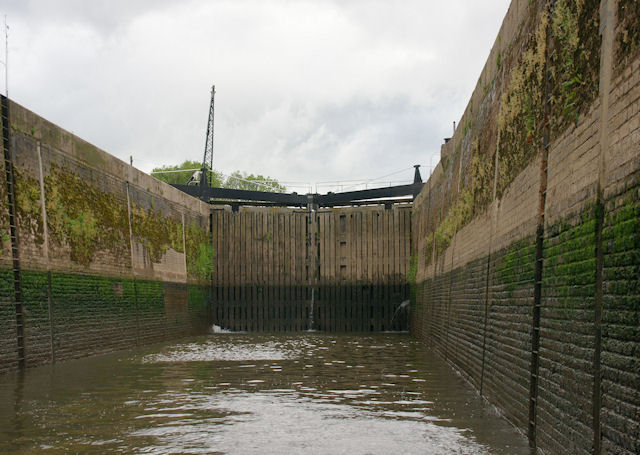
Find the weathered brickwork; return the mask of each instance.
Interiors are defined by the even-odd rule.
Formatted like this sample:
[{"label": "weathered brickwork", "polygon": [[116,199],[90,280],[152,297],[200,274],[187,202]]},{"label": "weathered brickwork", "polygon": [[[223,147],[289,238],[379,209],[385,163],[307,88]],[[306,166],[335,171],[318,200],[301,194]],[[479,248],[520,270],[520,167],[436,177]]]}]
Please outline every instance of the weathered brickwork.
[{"label": "weathered brickwork", "polygon": [[535,251],[535,238],[528,236],[510,246],[494,252],[488,262],[490,269],[486,331],[486,348],[482,392],[505,413],[506,417],[518,427],[523,429],[527,427],[528,417],[528,407],[531,340],[531,302],[533,294]]},{"label": "weathered brickwork", "polygon": [[[15,216],[18,231],[22,294],[16,307],[10,245],[6,238],[8,205],[3,201],[0,217],[0,322],[2,330],[0,341],[0,373],[18,368],[20,360],[17,313],[22,315],[24,366],[28,366],[116,350],[204,331],[210,326],[211,278],[213,255],[208,206],[136,170],[16,104],[11,102],[10,154],[15,184]],[[6,199],[7,183],[2,172],[2,196]]]},{"label": "weathered brickwork", "polygon": [[608,201],[603,233],[603,244],[604,262],[603,266],[604,290],[602,321],[603,326],[602,339],[602,364],[603,446],[607,453],[624,454],[640,453],[640,373],[640,202],[640,184],[636,186]]},{"label": "weathered brickwork", "polygon": [[16,339],[16,329],[15,325],[16,321],[15,313],[15,309],[13,305],[13,276],[11,270],[7,269],[0,269],[0,374],[16,369],[18,365],[16,352],[17,348]]},{"label": "weathered brickwork", "polygon": [[[46,273],[26,271],[23,276],[25,315],[25,349],[27,353],[26,365],[32,366],[57,360],[63,360],[128,348],[141,344],[166,340],[194,333],[202,333],[207,327],[209,307],[208,287],[204,289],[195,285],[189,285],[189,304],[186,306],[187,292],[186,285],[168,285],[155,281],[136,281],[134,290],[134,281],[91,275],[51,273],[51,310],[47,300],[48,277]],[[15,357],[15,328],[3,345],[3,353],[8,364],[4,371],[10,370]],[[175,298],[176,290],[171,291],[170,286],[178,286],[184,303],[176,306]],[[2,321],[16,320],[11,315]],[[3,293],[8,288],[3,279]]]},{"label": "weathered brickwork", "polygon": [[593,438],[591,430],[593,423],[592,419],[594,338],[594,311],[596,264],[596,210],[592,207],[582,212],[581,216],[572,217],[547,229],[544,250],[543,296],[540,335],[541,342],[540,351],[539,391],[537,408],[539,437],[546,440],[552,454],[566,449],[575,454],[591,453]]},{"label": "weathered brickwork", "polygon": [[447,326],[447,335],[445,343],[445,356],[466,372],[473,384],[479,387],[482,373],[482,356],[484,324],[484,307],[476,302],[482,302],[485,291],[486,269],[486,261],[478,260],[469,263],[463,267],[455,270],[448,274],[449,286],[448,297],[445,301],[448,307],[446,317],[448,321]]},{"label": "weathered brickwork", "polygon": [[440,163],[414,204],[412,252],[417,258],[416,284],[412,292],[411,332],[435,348],[467,377],[489,401],[499,407],[507,418],[529,436],[531,444],[548,454],[640,454],[640,204],[640,69],[637,2],[606,0],[578,2],[512,2],[490,57],[454,137],[443,146]]}]

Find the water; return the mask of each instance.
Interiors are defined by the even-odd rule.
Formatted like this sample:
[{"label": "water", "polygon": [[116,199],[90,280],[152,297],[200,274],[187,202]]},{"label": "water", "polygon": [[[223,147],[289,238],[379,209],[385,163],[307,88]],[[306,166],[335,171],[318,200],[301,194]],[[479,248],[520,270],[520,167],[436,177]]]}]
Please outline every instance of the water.
[{"label": "water", "polygon": [[325,454],[530,454],[525,439],[484,403],[470,387],[443,362],[404,334],[331,335],[318,333],[268,335],[219,333],[168,344],[63,363],[0,377],[0,453],[195,453],[274,454],[304,453]]}]

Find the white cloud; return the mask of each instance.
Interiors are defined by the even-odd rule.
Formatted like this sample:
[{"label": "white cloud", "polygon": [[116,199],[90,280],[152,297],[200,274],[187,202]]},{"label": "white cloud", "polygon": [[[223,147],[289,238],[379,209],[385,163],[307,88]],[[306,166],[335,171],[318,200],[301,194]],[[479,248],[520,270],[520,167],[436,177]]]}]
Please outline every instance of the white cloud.
[{"label": "white cloud", "polygon": [[452,121],[460,118],[508,7],[509,0],[429,2],[410,0],[394,4],[385,1],[273,0],[204,1],[65,1],[21,0],[6,4],[11,29],[10,94],[16,101],[122,159],[134,155],[134,163],[147,172],[154,166],[190,159],[200,160],[204,146],[210,85],[216,83],[216,129],[214,166],[228,173],[236,169],[271,175],[283,181],[325,181],[379,176],[406,167],[406,179],[412,179],[412,164],[429,164],[431,154],[438,155],[442,139],[450,134]]}]

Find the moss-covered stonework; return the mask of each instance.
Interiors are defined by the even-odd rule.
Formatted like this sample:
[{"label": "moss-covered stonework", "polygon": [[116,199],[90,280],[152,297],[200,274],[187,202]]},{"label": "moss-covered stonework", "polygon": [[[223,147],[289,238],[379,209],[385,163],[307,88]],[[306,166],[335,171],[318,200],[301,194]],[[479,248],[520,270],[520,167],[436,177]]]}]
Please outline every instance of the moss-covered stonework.
[{"label": "moss-covered stonework", "polygon": [[16,351],[17,346],[15,322],[16,321],[15,312],[15,307],[13,303],[14,290],[13,285],[13,274],[11,270],[7,268],[6,269],[0,268],[0,374],[16,369],[18,366]]},{"label": "moss-covered stonework", "polygon": [[527,428],[528,418],[529,379],[531,355],[531,331],[533,310],[532,306],[535,282],[536,240],[535,236],[529,236],[506,247],[492,253],[489,262],[489,282],[487,283],[486,312],[485,358],[482,391],[490,401],[502,409],[509,420],[521,429]]},{"label": "moss-covered stonework", "polygon": [[471,193],[463,191],[457,203],[453,205],[443,220],[438,226],[435,232],[435,239],[436,255],[439,256],[449,245],[456,232],[466,224],[473,217],[473,201]]},{"label": "moss-covered stonework", "polygon": [[[57,361],[132,347],[139,343],[153,342],[196,333],[204,333],[210,324],[210,288],[196,285],[171,285],[170,290],[163,282],[113,278],[93,275],[52,272],[51,277],[51,310],[48,305],[48,278],[45,272],[23,271],[22,275],[25,337],[26,366],[33,366],[51,361],[53,355]],[[12,299],[12,273],[4,268],[0,273],[0,325],[3,329],[0,338],[0,374],[16,367],[16,340],[13,325],[15,320],[14,307],[10,303]]]},{"label": "moss-covered stonework", "polygon": [[16,194],[15,200],[18,223],[22,232],[30,233],[36,245],[41,246],[44,241],[44,234],[42,218],[42,213],[40,193],[40,186],[38,180],[27,175],[14,166],[14,174]]},{"label": "moss-covered stonework", "polygon": [[610,201],[605,207],[607,209],[602,232],[603,268],[602,349],[602,375],[603,403],[602,422],[603,448],[609,453],[640,453],[640,447],[640,399],[640,185],[636,185]]},{"label": "moss-covered stonework", "polygon": [[186,234],[185,241],[187,249],[187,272],[190,278],[205,282],[210,281],[214,265],[214,251],[210,236],[208,229],[201,227],[197,222],[190,222],[186,227]]},{"label": "moss-covered stonework", "polygon": [[[571,454],[640,453],[640,337],[640,216],[637,149],[637,68],[640,43],[640,5],[637,1],[553,0],[513,3],[471,100],[454,137],[442,146],[441,172],[435,172],[414,205],[418,272],[412,306],[412,330],[455,364],[467,378],[545,453]],[[606,37],[615,24],[613,79],[609,80],[609,68],[600,68],[609,59],[599,31],[602,24]],[[599,97],[600,74],[604,75],[609,96]],[[612,23],[607,8],[617,4],[617,23]]]},{"label": "moss-covered stonework", "polygon": [[[509,419],[523,430],[527,429],[535,264],[535,238],[528,237],[492,254],[491,258],[479,258],[462,267],[439,274],[415,285],[411,331],[437,348],[479,387],[478,362],[482,362],[483,376],[482,393],[502,410]],[[543,243],[543,263],[537,409],[537,444],[552,453],[590,453],[593,440],[593,386],[596,323],[595,302],[598,205],[594,201],[581,210],[546,228]],[[612,453],[633,453],[637,448],[637,432],[640,426],[636,413],[640,410],[640,395],[633,393],[640,385],[640,207],[637,199],[640,189],[634,188],[621,197],[616,196],[605,204],[606,213],[602,237],[604,262],[604,296],[602,314],[602,404],[603,434]],[[486,321],[477,315],[485,306],[487,300]]]},{"label": "moss-covered stonework", "polygon": [[[53,245],[69,247],[71,260],[79,264],[89,265],[98,251],[108,251],[115,257],[126,257],[130,255],[129,237],[126,202],[112,194],[101,190],[73,173],[52,165],[50,173],[44,177],[48,228],[50,238]],[[41,220],[41,212],[31,210],[28,215]],[[30,190],[29,195],[33,206],[36,192]]]},{"label": "moss-covered stonework", "polygon": [[535,269],[534,265],[535,259],[535,241],[531,237],[517,242],[511,245],[500,254],[496,254],[497,259],[493,266],[495,271],[494,276],[496,280],[496,284],[504,284],[508,297],[513,297],[515,291],[519,283],[532,283],[534,279],[534,275]]},{"label": "moss-covered stonework", "polygon": [[9,206],[7,197],[6,176],[4,164],[4,156],[0,154],[0,260],[7,259],[10,257],[10,240],[9,217]]},{"label": "moss-covered stonework", "polygon": [[616,37],[615,50],[615,60],[617,72],[621,71],[636,56],[640,50],[640,3],[636,0],[618,0],[617,19],[618,24]]},{"label": "moss-covered stonework", "polygon": [[[204,332],[210,323],[211,286],[209,278],[213,254],[208,226],[201,228],[208,218],[208,207],[186,200],[172,189],[160,188],[162,196],[153,193],[149,178],[12,102],[11,107],[15,126],[12,130],[12,158],[15,177],[16,215],[20,244],[22,299],[20,307],[15,306],[8,220],[8,205],[0,203],[0,359],[0,373],[18,368],[17,351],[16,309],[21,307],[24,324],[24,343],[27,366],[126,348],[139,344]],[[132,273],[132,256],[131,241],[145,248],[141,276]],[[188,285],[184,276],[184,264],[179,256],[165,256],[169,249],[185,254],[185,240],[191,251],[186,256],[189,270]],[[3,161],[0,167],[0,197],[6,200],[7,192]],[[48,236],[50,262],[45,261],[45,232]],[[43,187],[47,221],[44,226],[41,183]],[[134,177],[135,186],[122,178],[123,174]],[[149,267],[148,258],[154,263],[162,262],[161,268]],[[43,270],[47,264],[53,270],[49,273]],[[40,168],[44,175],[44,182],[39,177]],[[176,283],[162,280],[181,280]]]},{"label": "moss-covered stonework", "polygon": [[[596,328],[595,304],[596,294],[597,210],[594,202],[586,206],[581,213],[566,216],[564,220],[549,227],[545,235],[543,256],[544,260],[540,325],[540,361],[538,377],[539,391],[537,402],[537,415],[550,416],[539,419],[537,432],[551,453],[561,453],[568,449],[573,453],[589,453],[593,442],[593,405],[595,336]],[[579,435],[570,435],[576,428],[581,430]]]},{"label": "moss-covered stonework", "polygon": [[168,217],[164,217],[152,208],[146,209],[140,207],[132,202],[131,217],[132,231],[134,238],[145,246],[149,252],[150,257],[153,262],[159,262],[169,248],[181,253],[184,252],[183,241],[183,230],[181,220],[175,220]]},{"label": "moss-covered stonework", "polygon": [[[114,258],[130,257],[130,250],[128,216],[126,199],[104,190],[73,173],[52,164],[50,173],[44,177],[49,235],[54,247],[68,248],[71,260],[78,264],[89,265],[100,251],[106,251]],[[153,207],[153,196],[148,196],[151,207],[146,209],[131,201],[131,223],[134,239],[146,247],[152,262],[158,263],[170,248],[179,253],[184,253],[182,220],[164,215]],[[21,231],[29,233],[36,245],[40,246],[44,243],[39,181],[16,168],[16,204]],[[187,247],[187,268],[190,278],[197,280],[206,280],[211,273],[213,265],[213,250],[207,229],[203,228],[194,220],[187,224],[185,236]],[[0,232],[0,240],[7,240]]]},{"label": "moss-covered stonework", "polygon": [[[545,129],[545,98],[549,98],[549,115],[550,139],[557,137],[578,120],[579,116],[587,111],[598,94],[600,62],[599,0],[559,0],[555,2],[530,2],[531,13],[527,22],[522,28],[520,42],[516,42],[510,47],[509,56],[511,73],[505,80],[497,121],[500,138],[497,192],[500,196],[522,169],[534,159],[542,149]],[[548,73],[548,86],[544,81]]]},{"label": "moss-covered stonework", "polygon": [[515,177],[538,153],[542,146],[544,106],[544,78],[546,66],[547,36],[549,13],[546,6],[540,6],[540,2],[531,2],[529,7],[531,11],[528,20],[522,27],[519,38],[506,53],[509,71],[504,77],[497,121],[500,142],[497,190],[499,197]]},{"label": "moss-covered stonework", "polygon": [[558,137],[570,126],[577,123],[579,116],[585,113],[598,95],[599,81],[601,37],[599,32],[600,18],[600,0],[558,0],[551,14],[551,36],[553,46],[548,63],[551,74],[551,128],[552,138]]},{"label": "moss-covered stonework", "polygon": [[[599,33],[599,1],[595,0],[530,1],[527,14],[520,25],[513,41],[497,52],[495,77],[490,81],[479,80],[478,86],[484,85],[479,105],[470,102],[463,119],[463,127],[456,131],[454,137],[446,146],[449,151],[442,154],[442,169],[437,187],[448,194],[443,205],[439,197],[431,198],[430,218],[435,220],[435,225],[427,235],[435,248],[437,257],[450,245],[452,237],[493,201],[495,184],[496,196],[500,199],[521,171],[538,156],[543,148],[545,137],[552,141],[574,126],[581,116],[587,112],[598,94],[601,39]],[[431,248],[427,248],[420,262],[428,265],[432,262]]]}]

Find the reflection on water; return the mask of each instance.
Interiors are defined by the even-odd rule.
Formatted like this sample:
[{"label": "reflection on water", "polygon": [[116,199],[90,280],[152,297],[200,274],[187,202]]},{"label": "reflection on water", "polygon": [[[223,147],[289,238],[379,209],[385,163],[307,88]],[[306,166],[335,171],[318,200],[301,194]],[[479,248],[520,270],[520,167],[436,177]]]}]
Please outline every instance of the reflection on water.
[{"label": "reflection on water", "polygon": [[0,378],[0,453],[40,452],[45,453],[226,453],[249,454],[279,453],[360,454],[530,454],[525,439],[495,414],[449,367],[404,334],[342,335],[311,333],[293,335],[215,334],[167,345],[58,364]]}]

